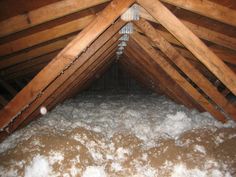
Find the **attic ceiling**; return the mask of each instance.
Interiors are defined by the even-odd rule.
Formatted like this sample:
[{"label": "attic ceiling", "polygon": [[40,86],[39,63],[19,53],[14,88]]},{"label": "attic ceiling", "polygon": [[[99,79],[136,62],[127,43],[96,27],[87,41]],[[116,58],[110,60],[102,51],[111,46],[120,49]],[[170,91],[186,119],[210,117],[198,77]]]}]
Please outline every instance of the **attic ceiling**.
[{"label": "attic ceiling", "polygon": [[235,0],[136,0],[90,0],[86,1],[72,0],[18,0],[16,4],[14,0],[1,0],[0,5],[0,103],[2,108],[0,114],[0,137],[4,138],[18,128],[25,126],[32,120],[40,115],[39,108],[43,106],[50,110],[59,103],[88,87],[98,74],[103,73],[116,58],[116,53],[121,35],[118,31],[127,23],[119,18],[129,7],[135,3],[139,4],[140,14],[140,20],[132,22],[134,26],[134,32],[132,33],[122,56],[118,61],[119,65],[141,83],[157,92],[161,92],[176,102],[189,108],[208,112],[219,120],[225,122],[228,117],[236,121],[236,106],[229,98],[236,95],[236,4]]}]

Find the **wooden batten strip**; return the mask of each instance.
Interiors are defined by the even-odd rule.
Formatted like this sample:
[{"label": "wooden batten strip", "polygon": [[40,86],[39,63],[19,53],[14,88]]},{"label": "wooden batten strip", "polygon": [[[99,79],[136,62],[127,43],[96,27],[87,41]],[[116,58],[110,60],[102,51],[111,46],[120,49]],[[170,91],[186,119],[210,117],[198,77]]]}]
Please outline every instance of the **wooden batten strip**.
[{"label": "wooden batten strip", "polygon": [[236,27],[236,10],[229,8],[208,0],[162,0],[160,1],[165,2],[184,9],[191,11],[210,18]]},{"label": "wooden batten strip", "polygon": [[57,57],[52,60],[35,78],[10,101],[3,109],[0,114],[0,129],[6,128],[11,121],[16,118],[21,111],[22,111],[38,97],[48,85],[52,83],[57,77],[61,75],[61,72],[65,70],[65,69],[70,70],[71,66],[82,53],[84,51],[86,51],[87,47],[92,44],[96,38],[100,35],[126,10],[134,3],[134,0],[113,0],[85,29],[81,32],[79,34],[66,48],[59,53]]},{"label": "wooden batten strip", "polygon": [[30,60],[55,51],[64,48],[71,40],[72,42],[73,38],[77,35],[73,35],[73,36],[53,42],[49,44],[32,49],[28,51],[24,51],[21,53],[14,56],[8,57],[1,60],[0,61],[0,70],[14,65],[28,61],[30,61]]},{"label": "wooden batten strip", "polygon": [[0,56],[8,55],[9,54],[20,51],[24,49],[29,48],[42,43],[45,42],[64,36],[71,33],[79,31],[86,27],[91,21],[95,19],[95,15],[91,14],[72,21],[67,23],[65,23],[49,29],[23,37],[10,42],[6,43],[0,45]]},{"label": "wooden batten strip", "polygon": [[220,79],[222,83],[224,83],[231,92],[236,95],[236,76],[234,72],[206,46],[195,34],[191,31],[178,19],[158,0],[151,0],[147,1],[143,0],[137,0],[144,8],[172,34],[189,50],[193,53],[196,57],[200,61],[213,73]]},{"label": "wooden batten strip", "polygon": [[88,0],[84,1],[72,0],[63,0],[58,2],[44,6],[35,10],[33,10],[24,14],[12,17],[1,22],[0,23],[1,28],[0,31],[0,37],[2,37],[16,32],[21,31],[40,24],[59,18],[73,13],[78,12],[83,10],[103,3],[108,2],[108,0]]}]

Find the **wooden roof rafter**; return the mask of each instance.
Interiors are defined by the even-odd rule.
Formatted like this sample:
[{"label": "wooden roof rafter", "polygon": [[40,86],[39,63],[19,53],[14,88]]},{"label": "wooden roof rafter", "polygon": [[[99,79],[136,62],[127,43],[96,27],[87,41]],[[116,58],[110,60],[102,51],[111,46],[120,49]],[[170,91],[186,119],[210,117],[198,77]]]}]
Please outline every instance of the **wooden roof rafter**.
[{"label": "wooden roof rafter", "polygon": [[154,18],[158,21],[173,35],[190,51],[195,55],[198,60],[202,63],[213,73],[228,87],[230,91],[236,95],[236,79],[235,81],[236,76],[234,72],[220,59],[210,50],[209,49],[201,40],[176,17],[158,0],[147,0],[149,1],[141,0],[137,0],[137,2],[143,6]]},{"label": "wooden roof rafter", "polygon": [[[60,52],[58,56],[49,63],[29,84],[16,95],[14,99],[9,102],[7,106],[6,105],[2,111],[1,109],[0,120],[0,125],[1,129],[6,128],[11,121],[21,112],[23,108],[27,108],[27,106],[33,102],[49,84],[53,82],[60,74],[64,69],[70,67],[76,61],[77,57],[81,55],[83,51],[85,52],[88,46],[117,19],[124,11],[128,9],[128,7],[134,3],[134,0],[114,0],[97,16],[95,20],[88,25],[65,49]],[[21,98],[23,95],[24,99]],[[21,100],[21,102],[17,101]],[[81,60],[78,61],[82,62]]]},{"label": "wooden roof rafter", "polygon": [[236,120],[236,107],[229,102],[214,86],[207,78],[203,75],[185,58],[157,31],[146,21],[142,19],[134,23],[149,37],[149,39],[153,41],[158,48],[174,63],[200,88],[220,107],[231,117]]}]

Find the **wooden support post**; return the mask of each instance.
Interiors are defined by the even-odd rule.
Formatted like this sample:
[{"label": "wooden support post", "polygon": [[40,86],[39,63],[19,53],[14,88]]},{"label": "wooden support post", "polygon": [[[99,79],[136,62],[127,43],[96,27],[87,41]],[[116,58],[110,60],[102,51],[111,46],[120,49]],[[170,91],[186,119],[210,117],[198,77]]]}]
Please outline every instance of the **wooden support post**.
[{"label": "wooden support post", "polygon": [[208,48],[205,44],[178,19],[158,0],[137,0],[144,8],[172,34],[187,48],[213,73],[232,91],[232,93],[236,95],[236,76],[234,72],[221,60],[210,50]]},{"label": "wooden support post", "polygon": [[152,59],[172,78],[185,90],[185,92],[189,93],[192,98],[197,102],[207,111],[214,117],[218,120],[225,122],[226,120],[225,116],[219,111],[203,96],[186,80],[164,59],[161,55],[159,55],[157,51],[141,36],[137,33],[136,33],[132,35],[132,37],[139,46],[142,47],[143,50],[147,52]]},{"label": "wooden support post", "polygon": [[[77,61],[76,59],[81,55],[83,51],[86,51],[86,48],[110,26],[124,11],[128,9],[128,7],[134,3],[134,0],[113,0],[97,17],[94,21],[89,24],[71,43],[54,59],[23,89],[16,95],[14,99],[10,101],[0,113],[0,129],[7,127],[10,122],[15,119],[19,112],[23,111],[26,107],[36,99],[44,89],[48,87],[48,85],[52,83],[58,76],[61,76],[61,72],[68,68],[71,68],[73,66],[71,64]],[[83,63],[79,59],[79,65],[75,65],[78,67]]]},{"label": "wooden support post", "polygon": [[136,22],[135,24],[148,36],[150,40],[152,40],[159,49],[174,63],[201,89],[220,107],[232,118],[236,120],[236,107],[232,104],[215,88],[213,84],[198,71],[192,64],[188,62],[188,60],[183,57],[163,36],[159,33],[146,21],[142,19],[141,20]]}]

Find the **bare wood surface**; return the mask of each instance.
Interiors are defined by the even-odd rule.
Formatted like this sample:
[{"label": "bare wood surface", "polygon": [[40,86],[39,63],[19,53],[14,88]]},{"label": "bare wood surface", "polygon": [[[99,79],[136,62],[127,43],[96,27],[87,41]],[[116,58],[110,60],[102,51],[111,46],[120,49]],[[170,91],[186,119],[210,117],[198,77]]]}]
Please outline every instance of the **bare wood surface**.
[{"label": "bare wood surface", "polygon": [[151,0],[147,1],[143,0],[138,0],[139,3],[158,21],[172,34],[187,48],[213,73],[227,86],[232,93],[236,95],[236,76],[234,72],[206,46],[195,34],[191,31],[178,19],[158,0]]}]

